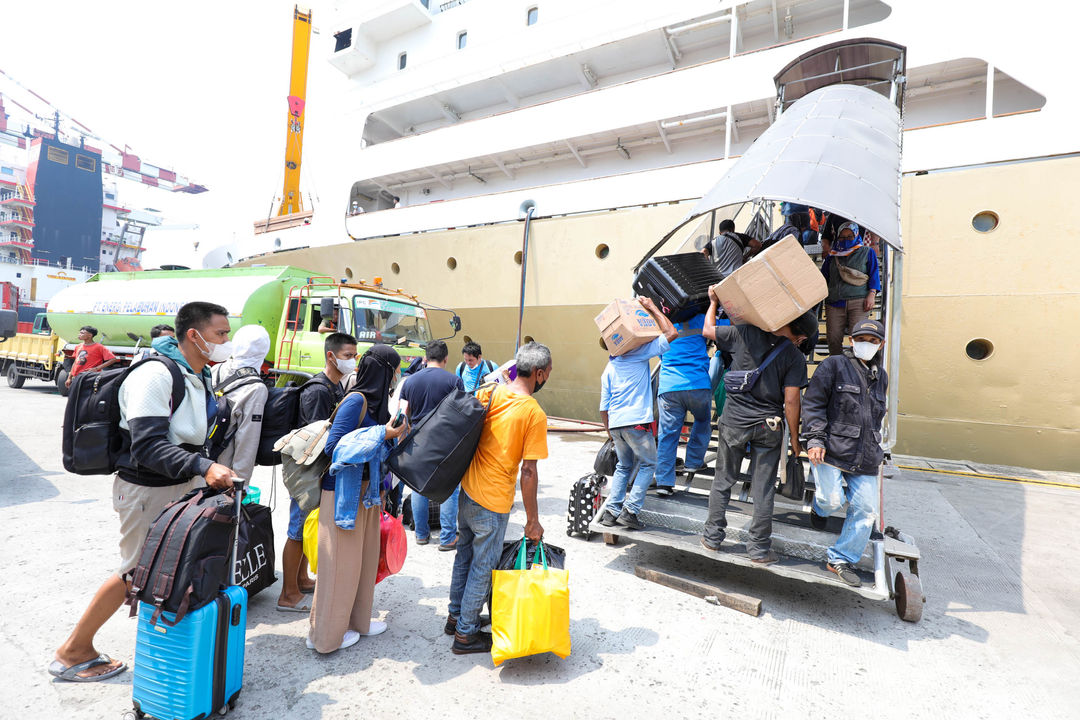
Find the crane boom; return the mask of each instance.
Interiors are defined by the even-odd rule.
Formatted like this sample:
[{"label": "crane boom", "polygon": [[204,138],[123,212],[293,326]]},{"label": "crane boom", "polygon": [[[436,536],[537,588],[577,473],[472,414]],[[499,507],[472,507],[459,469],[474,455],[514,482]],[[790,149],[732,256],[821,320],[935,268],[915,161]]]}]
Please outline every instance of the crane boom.
[{"label": "crane boom", "polygon": [[290,215],[303,212],[304,208],[300,188],[300,171],[302,155],[303,131],[312,12],[294,5],[293,37],[289,93],[285,161],[284,184],[278,216]]}]

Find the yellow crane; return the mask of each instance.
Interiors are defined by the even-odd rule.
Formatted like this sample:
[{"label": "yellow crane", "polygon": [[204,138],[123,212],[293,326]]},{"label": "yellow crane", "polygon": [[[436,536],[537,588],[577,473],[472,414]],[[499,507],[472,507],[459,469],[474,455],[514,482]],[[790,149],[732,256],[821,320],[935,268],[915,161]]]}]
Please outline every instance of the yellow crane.
[{"label": "yellow crane", "polygon": [[284,184],[278,213],[279,217],[304,212],[304,206],[300,188],[300,175],[309,50],[310,46],[312,12],[294,5],[292,52],[288,108]]}]

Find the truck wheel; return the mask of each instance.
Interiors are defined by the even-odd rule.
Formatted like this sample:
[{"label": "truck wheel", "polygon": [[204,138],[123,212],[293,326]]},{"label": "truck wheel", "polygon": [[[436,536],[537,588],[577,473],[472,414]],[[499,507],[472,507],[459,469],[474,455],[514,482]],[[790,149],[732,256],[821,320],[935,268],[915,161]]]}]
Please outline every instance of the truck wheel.
[{"label": "truck wheel", "polygon": [[66,381],[69,376],[69,371],[65,369],[62,369],[57,373],[56,384],[59,394],[63,397],[68,397],[70,390],[70,388],[66,386]]},{"label": "truck wheel", "polygon": [[8,368],[6,375],[8,386],[16,389],[21,388],[24,384],[26,378],[18,374],[15,363],[11,363]]}]

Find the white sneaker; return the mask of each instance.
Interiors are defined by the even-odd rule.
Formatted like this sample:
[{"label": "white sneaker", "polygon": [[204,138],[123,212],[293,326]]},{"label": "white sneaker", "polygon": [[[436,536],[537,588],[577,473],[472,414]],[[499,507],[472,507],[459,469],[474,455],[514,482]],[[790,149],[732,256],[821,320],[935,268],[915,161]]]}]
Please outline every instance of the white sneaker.
[{"label": "white sneaker", "polygon": [[358,633],[357,636],[376,636],[386,632],[388,625],[384,622],[371,620],[369,626],[369,631],[365,633]]},{"label": "white sneaker", "polygon": [[[350,647],[358,642],[361,636],[359,633],[353,630],[346,630],[341,645],[336,649],[340,650]],[[306,647],[314,651],[315,647],[309,636],[306,640]],[[382,629],[385,630],[385,624]]]}]

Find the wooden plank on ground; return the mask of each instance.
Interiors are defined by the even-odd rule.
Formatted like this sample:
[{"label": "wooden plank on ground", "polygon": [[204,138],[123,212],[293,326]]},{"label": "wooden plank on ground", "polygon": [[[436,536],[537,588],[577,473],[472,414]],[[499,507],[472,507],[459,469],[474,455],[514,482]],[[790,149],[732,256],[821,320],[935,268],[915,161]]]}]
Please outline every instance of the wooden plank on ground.
[{"label": "wooden plank on ground", "polygon": [[650,566],[638,564],[635,568],[635,574],[639,577],[679,591],[705,599],[714,598],[716,603],[722,606],[737,610],[755,617],[759,616],[761,611],[761,600],[750,596],[725,591],[716,586],[705,583]]}]

